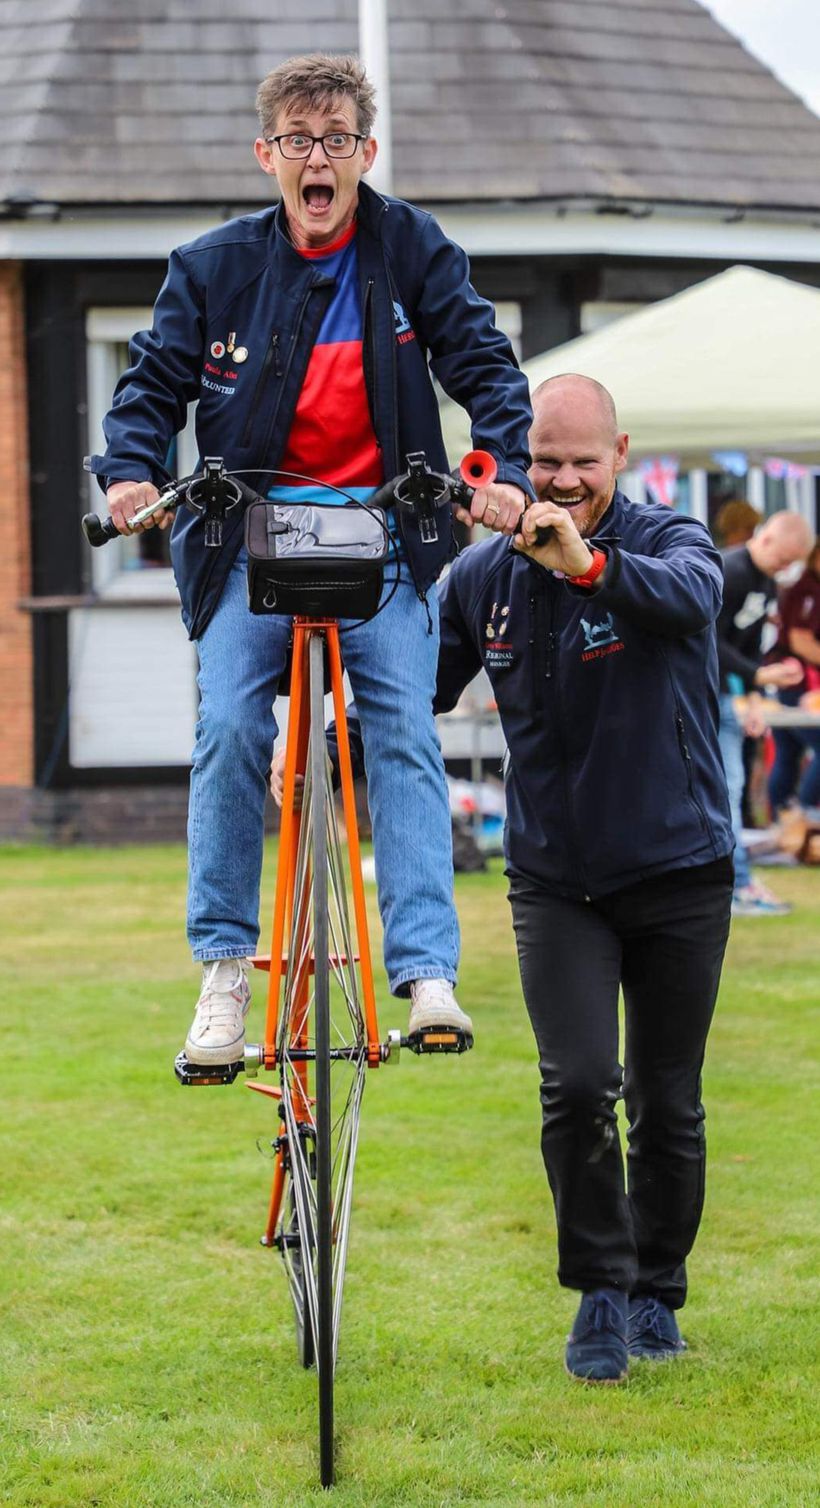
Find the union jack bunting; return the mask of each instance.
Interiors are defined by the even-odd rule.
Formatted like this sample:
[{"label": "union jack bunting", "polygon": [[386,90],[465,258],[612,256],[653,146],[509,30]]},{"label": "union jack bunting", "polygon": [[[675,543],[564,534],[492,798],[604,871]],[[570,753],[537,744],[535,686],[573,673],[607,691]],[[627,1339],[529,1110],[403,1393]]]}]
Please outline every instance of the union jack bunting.
[{"label": "union jack bunting", "polygon": [[778,457],[769,457],[764,462],[763,468],[766,475],[772,479],[779,480],[804,478],[807,473],[807,467]]},{"label": "union jack bunting", "polygon": [[676,496],[679,465],[677,458],[668,456],[653,458],[647,458],[639,463],[639,473],[656,502],[669,506],[674,506]]}]

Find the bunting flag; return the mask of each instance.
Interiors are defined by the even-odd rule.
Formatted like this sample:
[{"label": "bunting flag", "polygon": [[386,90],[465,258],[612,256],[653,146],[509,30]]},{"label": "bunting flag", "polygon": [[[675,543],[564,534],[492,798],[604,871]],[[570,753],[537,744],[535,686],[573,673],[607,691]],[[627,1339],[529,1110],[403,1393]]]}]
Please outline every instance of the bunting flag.
[{"label": "bunting flag", "polygon": [[677,491],[679,464],[677,458],[668,456],[653,458],[648,458],[640,462],[638,468],[639,473],[656,502],[669,506],[674,506]]},{"label": "bunting flag", "polygon": [[745,477],[748,471],[748,458],[745,453],[734,451],[718,452],[713,452],[713,459],[720,466],[722,470],[736,477]]},{"label": "bunting flag", "polygon": [[800,479],[806,476],[808,468],[806,466],[791,462],[783,458],[769,457],[763,463],[764,472],[770,478],[775,480]]}]

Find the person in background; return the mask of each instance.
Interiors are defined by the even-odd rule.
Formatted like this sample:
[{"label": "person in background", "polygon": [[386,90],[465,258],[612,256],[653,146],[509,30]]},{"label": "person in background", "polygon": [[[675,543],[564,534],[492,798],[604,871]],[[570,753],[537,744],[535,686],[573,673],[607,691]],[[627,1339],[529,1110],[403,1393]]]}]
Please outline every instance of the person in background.
[{"label": "person in background", "polygon": [[723,504],[716,515],[714,523],[719,545],[726,549],[747,543],[757,529],[763,522],[763,515],[744,499],[731,499]]},{"label": "person in background", "polygon": [[[783,915],[792,909],[753,877],[742,837],[741,802],[744,778],[742,748],[744,730],[736,717],[733,696],[770,687],[785,689],[799,685],[804,673],[798,660],[790,656],[772,663],[764,663],[762,637],[770,605],[776,597],[775,576],[808,555],[814,536],[806,520],[798,514],[786,510],[772,515],[748,543],[723,552],[724,578],[723,605],[716,624],[720,673],[720,744],[728,784],[735,841],[735,879],[731,914],[744,916]],[[745,730],[752,736],[760,736],[766,724],[761,703],[752,696]]]},{"label": "person in background", "polygon": [[[799,580],[782,593],[778,604],[779,634],[775,653],[779,658],[794,656],[801,663],[802,679],[794,685],[779,690],[779,701],[787,706],[795,707],[806,692],[820,688],[820,540],[815,540],[804,571]],[[773,731],[776,754],[769,781],[769,798],[775,815],[796,796],[801,807],[820,807],[820,729],[775,727]],[[810,756],[801,773],[801,769],[806,753]]]},{"label": "person in background", "polygon": [[[713,532],[720,548],[726,549],[747,543],[764,520],[764,516],[745,499],[734,498],[724,502],[715,516]],[[752,800],[752,781],[762,742],[762,735],[752,737],[744,727],[742,751],[744,781],[741,802],[742,823],[744,827],[754,828],[755,822]]]}]

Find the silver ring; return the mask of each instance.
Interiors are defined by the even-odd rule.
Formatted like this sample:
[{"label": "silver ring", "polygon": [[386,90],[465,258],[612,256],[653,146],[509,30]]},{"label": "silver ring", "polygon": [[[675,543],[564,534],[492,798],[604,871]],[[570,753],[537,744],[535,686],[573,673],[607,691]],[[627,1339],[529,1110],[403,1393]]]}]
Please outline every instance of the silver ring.
[{"label": "silver ring", "polygon": [[485,514],[490,514],[494,517],[497,516],[500,511],[500,505],[490,503],[485,509]]}]

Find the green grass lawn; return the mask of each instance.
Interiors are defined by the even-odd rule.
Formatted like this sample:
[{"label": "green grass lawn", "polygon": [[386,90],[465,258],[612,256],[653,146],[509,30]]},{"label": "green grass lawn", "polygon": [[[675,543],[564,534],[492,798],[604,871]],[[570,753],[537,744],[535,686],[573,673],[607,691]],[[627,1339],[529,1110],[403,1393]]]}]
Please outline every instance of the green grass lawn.
[{"label": "green grass lawn", "polygon": [[[591,1508],[672,1508],[690,1504],[803,1508],[818,1501],[811,1424],[818,1394],[815,1360],[817,1121],[812,1119],[812,1012],[820,992],[820,876],[795,870],[777,874],[777,890],[797,903],[793,916],[736,923],[710,1048],[705,1087],[710,1158],[706,1215],[690,1268],[691,1298],[682,1318],[690,1352],[667,1366],[638,1365],[622,1389],[585,1389],[564,1377],[561,1353],[577,1300],[555,1283],[554,1226],[538,1145],[539,1113],[534,1050],[519,991],[502,873],[459,879],[465,959],[459,996],[475,1018],[477,1049],[462,1059],[404,1060],[396,1071],[376,1070],[367,1083],[337,1387],[338,1505],[587,1505]],[[297,1366],[290,1305],[278,1255],[259,1248],[271,1166],[260,1153],[275,1130],[269,1102],[243,1087],[183,1091],[171,1073],[198,987],[183,937],[184,851],[171,847],[98,850],[5,849],[0,855],[3,998],[0,1115],[0,1502],[27,1508],[301,1506],[328,1500],[316,1486],[315,1377]],[[382,1026],[404,1025],[404,1008],[384,998]]]}]

